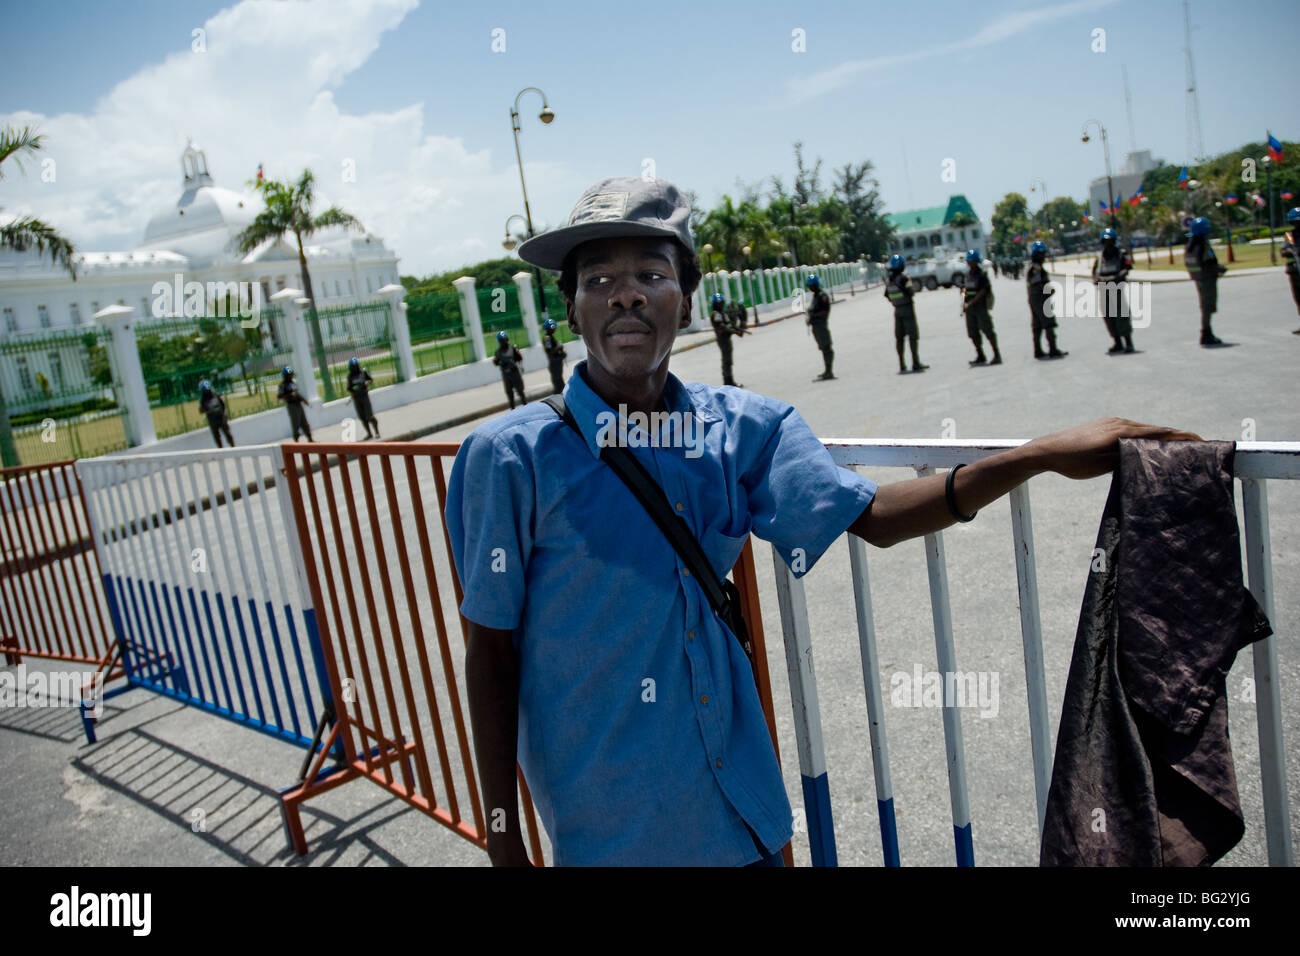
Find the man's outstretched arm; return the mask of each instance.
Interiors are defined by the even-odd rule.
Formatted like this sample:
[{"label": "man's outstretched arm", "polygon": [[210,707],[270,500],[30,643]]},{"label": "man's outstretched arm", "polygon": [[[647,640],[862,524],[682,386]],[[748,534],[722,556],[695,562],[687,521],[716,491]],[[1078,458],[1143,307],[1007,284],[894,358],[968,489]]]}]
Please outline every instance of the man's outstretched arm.
[{"label": "man's outstretched arm", "polygon": [[[488,628],[467,620],[466,681],[478,774],[487,821],[487,850],[494,866],[530,866],[519,823],[516,772],[518,721],[518,661],[510,631]],[[492,825],[498,809],[504,810],[505,832],[497,832]]]},{"label": "man's outstretched arm", "polygon": [[[1076,479],[1091,478],[1113,471],[1118,461],[1119,438],[1143,438],[1163,440],[1202,440],[1195,434],[1167,427],[1142,424],[1111,417],[1037,438],[1021,446],[963,466],[954,479],[954,496],[957,509],[968,515],[998,499],[1033,476],[1049,470]],[[896,543],[943,529],[957,522],[947,507],[945,492],[946,473],[880,486],[870,506],[847,529],[877,547],[888,547]]]}]

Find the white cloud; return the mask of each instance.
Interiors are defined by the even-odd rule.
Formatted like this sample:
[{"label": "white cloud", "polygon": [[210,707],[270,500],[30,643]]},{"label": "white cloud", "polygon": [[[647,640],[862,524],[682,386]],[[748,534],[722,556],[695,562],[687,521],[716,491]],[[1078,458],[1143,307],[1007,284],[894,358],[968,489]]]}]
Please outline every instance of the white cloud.
[{"label": "white cloud", "polygon": [[[0,123],[37,124],[47,137],[43,155],[56,159],[56,182],[42,183],[39,164],[28,164],[26,176],[11,168],[0,192],[6,214],[35,214],[53,224],[82,250],[130,249],[141,240],[148,218],[175,202],[180,190],[179,156],[188,136],[205,150],[216,184],[241,190],[263,162],[267,176],[288,180],[308,166],[316,173],[319,208],[336,203],[356,215],[400,255],[402,273],[424,274],[497,253],[499,246],[483,241],[501,231],[503,199],[519,189],[514,162],[494,163],[491,149],[471,150],[459,137],[426,132],[422,102],[387,112],[348,114],[340,109],[332,92],[376,52],[385,32],[394,29],[416,5],[416,0],[245,0],[206,21],[205,52],[174,52],[109,89],[89,113],[46,116],[23,111],[0,115]],[[356,182],[344,182],[343,163],[353,161]],[[541,164],[528,164],[529,175],[544,174]]]}]

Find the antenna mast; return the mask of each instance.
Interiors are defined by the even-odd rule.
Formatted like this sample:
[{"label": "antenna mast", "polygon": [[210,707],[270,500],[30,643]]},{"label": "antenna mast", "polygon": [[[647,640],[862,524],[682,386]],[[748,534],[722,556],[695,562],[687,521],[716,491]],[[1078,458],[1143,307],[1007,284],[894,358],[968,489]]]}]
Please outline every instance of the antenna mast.
[{"label": "antenna mast", "polygon": [[1187,154],[1190,160],[1199,161],[1203,158],[1204,152],[1197,93],[1191,44],[1191,32],[1189,6],[1188,0],[1183,0],[1184,15],[1186,65],[1186,102]]},{"label": "antenna mast", "polygon": [[1123,65],[1122,71],[1126,105],[1128,128],[1130,139],[1130,152],[1136,152],[1136,141],[1131,98],[1127,75],[1126,65]]}]

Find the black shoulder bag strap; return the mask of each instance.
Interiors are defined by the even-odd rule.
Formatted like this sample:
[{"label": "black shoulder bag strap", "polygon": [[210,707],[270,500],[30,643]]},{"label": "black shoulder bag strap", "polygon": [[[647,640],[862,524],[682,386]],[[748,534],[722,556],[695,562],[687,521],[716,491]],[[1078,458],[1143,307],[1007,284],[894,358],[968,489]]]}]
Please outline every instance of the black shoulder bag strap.
[{"label": "black shoulder bag strap", "polygon": [[[662,489],[628,450],[617,446],[607,446],[601,449],[600,457],[624,483],[643,506],[699,583],[712,609],[738,640],[749,662],[757,684],[757,672],[752,645],[743,616],[739,591],[733,582],[717,575],[685,520],[674,512]],[[551,395],[543,400],[582,438],[581,430],[561,395]]]}]

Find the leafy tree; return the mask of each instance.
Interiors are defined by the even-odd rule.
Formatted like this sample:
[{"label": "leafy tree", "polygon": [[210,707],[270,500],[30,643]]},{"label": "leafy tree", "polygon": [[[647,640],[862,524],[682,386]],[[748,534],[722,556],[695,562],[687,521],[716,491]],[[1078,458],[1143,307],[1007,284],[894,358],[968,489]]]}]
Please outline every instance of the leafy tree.
[{"label": "leafy tree", "polygon": [[1023,253],[1024,240],[1020,243],[1012,242],[1015,236],[1031,233],[1027,199],[1023,194],[1016,192],[1007,193],[995,206],[991,221],[992,229],[992,254],[999,257],[1007,257]]},{"label": "leafy tree", "polygon": [[304,243],[320,230],[333,227],[363,229],[359,220],[335,205],[316,215],[311,214],[314,197],[314,176],[309,169],[303,171],[296,183],[286,184],[270,179],[257,180],[250,183],[262,193],[266,205],[249,226],[235,237],[232,244],[238,252],[246,254],[269,240],[278,240],[292,235],[297,245],[302,286],[311,303],[310,328],[321,372],[325,401],[331,401],[335,397],[322,337],[314,292],[308,267]]},{"label": "leafy tree", "polygon": [[894,230],[885,217],[878,182],[872,175],[875,166],[868,160],[858,164],[850,162],[835,171],[834,193],[847,209],[847,217],[842,244],[843,253],[846,259],[855,260],[863,256],[873,259],[882,259],[887,251]]}]

